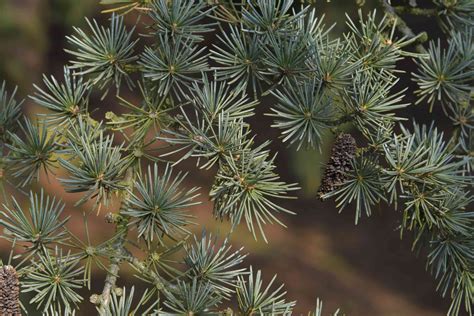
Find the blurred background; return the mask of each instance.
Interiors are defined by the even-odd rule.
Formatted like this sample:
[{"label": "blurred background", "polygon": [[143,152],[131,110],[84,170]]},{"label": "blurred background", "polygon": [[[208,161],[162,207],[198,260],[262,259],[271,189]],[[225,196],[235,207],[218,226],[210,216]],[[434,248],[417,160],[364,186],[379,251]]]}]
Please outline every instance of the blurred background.
[{"label": "blurred background", "polygon": [[[409,315],[426,316],[445,315],[450,302],[440,297],[436,290],[436,282],[425,269],[425,254],[417,256],[410,251],[411,241],[408,234],[401,241],[397,227],[402,214],[382,204],[371,218],[363,218],[358,225],[354,226],[354,211],[348,208],[339,215],[332,201],[322,203],[316,197],[322,169],[329,152],[332,141],[329,137],[322,154],[316,151],[297,151],[284,145],[277,139],[279,131],[269,128],[271,119],[263,115],[272,99],[268,98],[258,107],[256,117],[250,121],[259,143],[272,138],[271,150],[279,153],[277,159],[278,171],[285,182],[299,182],[302,189],[297,192],[298,199],[284,202],[285,207],[296,212],[297,216],[281,216],[289,229],[271,225],[267,229],[269,244],[254,240],[244,226],[230,237],[236,247],[244,246],[249,255],[245,263],[263,271],[264,279],[269,280],[276,273],[278,282],[285,283],[289,299],[297,300],[296,315],[305,314],[315,306],[317,296],[323,300],[326,313],[333,312],[338,306],[346,315]],[[67,47],[65,36],[72,33],[72,26],[85,26],[84,16],[93,17],[104,22],[108,17],[101,14],[97,0],[0,0],[0,81],[6,80],[9,87],[19,86],[19,96],[26,99],[24,106],[25,112],[31,114],[41,112],[27,97],[33,90],[32,83],[40,84],[42,74],[53,74],[60,78],[63,66],[69,58],[63,49]],[[212,183],[213,173],[196,170],[194,161],[187,161],[177,168],[189,170],[186,186],[201,186],[201,204],[191,210],[199,224],[223,237],[230,227],[225,223],[216,222],[212,216],[212,206],[206,194]],[[326,25],[337,23],[334,33],[345,31],[344,11],[355,18],[357,11],[356,1],[340,0],[320,0],[315,3],[319,15],[325,14]],[[72,207],[78,196],[65,193],[54,176],[41,178],[41,184],[50,193],[61,197],[66,204],[67,213],[72,215],[70,226],[74,234],[83,235],[82,218],[78,209]],[[112,228],[105,223],[103,217],[110,210],[102,210],[101,214],[90,216],[90,231],[94,242],[104,241],[112,232]],[[428,114],[428,106],[410,106],[402,115],[407,117],[414,116],[423,122],[442,117],[438,110]],[[95,115],[98,119],[107,111],[116,109],[116,101],[112,97],[100,102],[98,98],[90,106],[98,109]],[[417,30],[429,28],[430,37],[437,38],[439,30],[422,18],[407,21]],[[409,72],[414,65],[408,59],[400,66],[408,71],[402,78],[400,86],[411,84]],[[117,284],[131,286],[135,281],[131,271],[124,267],[124,276]],[[103,272],[96,271],[93,293],[100,291],[104,276]],[[2,259],[8,258],[9,245],[2,240],[0,244]],[[94,310],[91,304],[85,303],[78,315],[88,315]],[[366,1],[365,12],[376,5],[370,1]],[[130,16],[127,20],[133,25],[137,18]],[[86,302],[91,293],[83,292]],[[196,233],[200,232],[202,226],[196,225]],[[15,195],[19,199],[25,200],[25,196]],[[405,101],[412,101],[409,94]]]}]

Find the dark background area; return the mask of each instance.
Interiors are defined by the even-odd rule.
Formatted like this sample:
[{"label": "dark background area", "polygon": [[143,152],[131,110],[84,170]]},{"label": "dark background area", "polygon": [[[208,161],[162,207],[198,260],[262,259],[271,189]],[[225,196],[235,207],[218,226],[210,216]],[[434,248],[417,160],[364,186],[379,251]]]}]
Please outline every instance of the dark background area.
[{"label": "dark background area", "polygon": [[[298,182],[302,188],[297,194],[298,199],[285,201],[282,205],[296,212],[297,216],[281,216],[288,229],[274,225],[267,228],[269,245],[260,240],[255,241],[243,225],[231,238],[236,247],[242,245],[250,254],[245,263],[262,270],[265,279],[269,281],[274,274],[278,274],[277,281],[286,284],[288,299],[297,300],[296,315],[305,314],[315,306],[317,296],[324,300],[325,312],[333,312],[338,306],[346,315],[408,315],[433,316],[446,314],[450,302],[436,293],[436,282],[425,269],[425,256],[421,253],[418,258],[411,251],[411,241],[408,233],[402,241],[397,228],[402,214],[382,204],[370,219],[363,217],[358,225],[354,226],[354,211],[347,207],[340,215],[332,201],[322,203],[316,197],[321,171],[331,146],[332,137],[328,137],[323,153],[288,148],[277,139],[280,131],[270,128],[272,119],[264,115],[273,101],[270,97],[263,99],[257,110],[257,114],[250,122],[259,143],[272,138],[271,150],[279,153],[276,161],[281,178],[287,182]],[[85,26],[85,15],[106,22],[107,16],[101,14],[97,0],[0,0],[0,80],[5,79],[10,87],[19,85],[19,95],[26,99],[24,109],[30,115],[42,111],[26,98],[34,90],[32,84],[41,82],[41,74],[54,74],[60,79],[63,66],[70,57],[62,50],[68,45],[64,37],[72,33],[72,26]],[[214,221],[211,214],[212,206],[207,197],[207,193],[212,183],[213,171],[204,172],[195,168],[195,161],[189,160],[177,166],[190,172],[186,186],[200,186],[202,204],[193,208],[192,213],[197,217],[196,221],[208,230],[225,236],[230,225]],[[357,9],[355,1],[333,0],[329,3],[321,0],[315,5],[318,15],[325,14],[326,25],[337,23],[334,34],[345,31],[344,11],[356,19]],[[78,196],[65,193],[53,175],[48,178],[42,176],[41,183],[49,193],[61,197],[67,205],[67,212],[72,215],[71,229],[79,235],[83,233],[81,213],[73,205]],[[425,123],[438,118],[438,123],[448,125],[443,120],[441,110],[435,108],[434,113],[428,113],[428,105],[421,104],[404,109],[400,115]],[[94,241],[99,242],[109,237],[113,230],[103,220],[104,211],[98,216],[90,216],[90,229]],[[415,29],[428,31],[431,39],[441,35],[434,22],[423,18],[406,20]],[[98,108],[94,115],[99,119],[107,110],[118,110],[114,98],[109,97],[102,102],[96,97],[89,108]],[[414,63],[406,58],[399,66],[408,72],[401,74],[400,88],[409,85],[414,88],[410,80],[410,71],[414,70]],[[117,284],[129,286],[138,282],[133,278],[131,270],[124,267],[125,275]],[[90,293],[84,291],[85,305],[77,315],[88,315],[94,308],[87,303]],[[99,291],[103,283],[104,273],[96,271],[93,291]],[[9,248],[6,242],[0,241],[3,260],[8,257]],[[409,93],[404,100],[413,103],[413,96]],[[367,1],[364,12],[375,6]],[[134,24],[135,17],[127,16],[128,23]],[[195,229],[198,234],[202,228],[197,224]],[[55,176],[62,177],[60,170]],[[129,95],[133,99],[139,96]]]}]

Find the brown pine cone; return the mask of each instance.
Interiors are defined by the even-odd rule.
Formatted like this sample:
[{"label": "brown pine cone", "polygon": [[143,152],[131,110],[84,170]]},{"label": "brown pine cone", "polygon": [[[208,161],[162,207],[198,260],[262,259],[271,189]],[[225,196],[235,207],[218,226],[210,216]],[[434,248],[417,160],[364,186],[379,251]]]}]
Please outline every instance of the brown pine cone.
[{"label": "brown pine cone", "polygon": [[9,265],[4,266],[0,267],[0,316],[21,316],[20,303],[19,305],[20,286],[17,274],[15,268]]},{"label": "brown pine cone", "polygon": [[347,172],[352,170],[351,160],[355,156],[357,147],[355,139],[349,134],[341,133],[336,139],[336,140],[331,151],[331,156],[325,170],[321,185],[318,191],[320,197],[334,190],[345,181]]}]

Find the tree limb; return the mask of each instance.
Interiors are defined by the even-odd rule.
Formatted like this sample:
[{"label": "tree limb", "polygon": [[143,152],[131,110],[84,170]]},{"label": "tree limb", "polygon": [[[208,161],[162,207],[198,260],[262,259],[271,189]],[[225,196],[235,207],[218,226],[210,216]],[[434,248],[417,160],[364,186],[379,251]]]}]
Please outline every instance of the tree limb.
[{"label": "tree limb", "polygon": [[417,8],[405,6],[394,6],[393,8],[397,14],[409,14],[419,16],[428,16],[428,17],[432,16],[436,16],[438,11],[434,8]]},{"label": "tree limb", "polygon": [[417,35],[412,30],[406,23],[396,12],[394,7],[389,4],[388,0],[379,0],[379,1],[385,12],[389,17],[391,17],[396,25],[397,30],[403,34],[409,39],[416,40],[414,41],[418,42],[415,46],[416,51],[420,53],[425,54],[427,50],[419,43],[426,41],[426,33],[421,33]]},{"label": "tree limb", "polygon": [[[112,245],[116,255],[110,260],[110,264],[104,284],[100,301],[100,311],[103,312],[107,307],[110,301],[111,292],[115,286],[120,268],[120,264],[122,260],[122,255],[124,251],[124,245],[126,241],[128,233],[128,219],[120,218],[116,225],[116,232],[119,236]],[[127,208],[127,200],[129,193],[133,187],[133,179],[134,171],[132,165],[126,170],[125,180],[127,184],[121,204],[119,214],[123,210]]]}]

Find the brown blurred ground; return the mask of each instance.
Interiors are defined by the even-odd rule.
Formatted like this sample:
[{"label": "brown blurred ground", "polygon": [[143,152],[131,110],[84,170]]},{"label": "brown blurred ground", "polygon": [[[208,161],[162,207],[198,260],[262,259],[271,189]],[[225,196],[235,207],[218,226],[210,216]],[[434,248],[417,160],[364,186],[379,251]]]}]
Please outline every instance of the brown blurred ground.
[{"label": "brown blurred ground", "polygon": [[[436,284],[424,267],[423,254],[418,259],[410,250],[410,239],[400,241],[399,234],[396,230],[401,214],[383,206],[370,219],[364,218],[358,226],[354,225],[353,211],[349,208],[339,215],[331,202],[321,203],[315,197],[321,166],[327,153],[327,148],[322,156],[314,152],[295,152],[275,140],[271,149],[280,153],[277,159],[278,171],[286,182],[299,182],[302,187],[298,199],[285,202],[286,207],[297,212],[298,216],[282,216],[289,229],[274,226],[268,229],[269,244],[254,240],[243,226],[232,237],[235,246],[243,245],[250,254],[245,263],[262,270],[267,281],[276,272],[279,281],[286,284],[289,299],[299,300],[295,314],[305,314],[314,307],[317,297],[323,298],[326,313],[334,311],[338,305],[346,315],[414,315],[418,316],[444,315],[449,302],[443,299],[435,292]],[[31,83],[39,83],[42,72],[59,74],[67,57],[62,50],[65,46],[64,36],[71,33],[71,25],[84,25],[83,15],[96,16],[101,19],[95,0],[0,0],[0,79],[6,78],[10,84],[19,84],[21,95],[25,96],[32,91]],[[179,166],[190,171],[187,186],[202,186],[201,199],[203,203],[192,210],[198,221],[210,231],[217,232],[222,236],[228,232],[228,225],[216,222],[211,215],[212,206],[206,196],[212,180],[212,173],[199,171],[194,166],[195,161],[188,161]],[[67,204],[68,211],[73,217],[70,227],[78,234],[82,234],[82,220],[79,212],[73,206],[76,196],[65,193],[56,180],[43,178],[41,182],[50,193],[60,196]],[[328,4],[321,0],[320,13],[326,13],[327,24],[338,22],[338,30],[343,29],[343,12],[356,13],[352,1],[334,0]],[[251,122],[259,140],[276,139],[278,132],[267,127],[271,124],[270,119],[262,115],[266,110],[264,101],[259,108],[258,125],[256,119]],[[103,221],[104,210],[100,217],[91,216],[90,227],[95,242],[103,241],[112,230]],[[96,103],[101,112],[115,107],[113,103]],[[405,116],[423,114],[427,110],[410,108]],[[29,113],[39,111],[28,100],[24,105]],[[6,242],[1,241],[2,258],[6,258],[8,251]],[[124,278],[118,282],[122,285],[130,285],[134,279]],[[100,288],[103,275],[97,273],[96,286]],[[87,315],[87,307],[78,314]],[[196,226],[196,233],[202,229]]]}]

